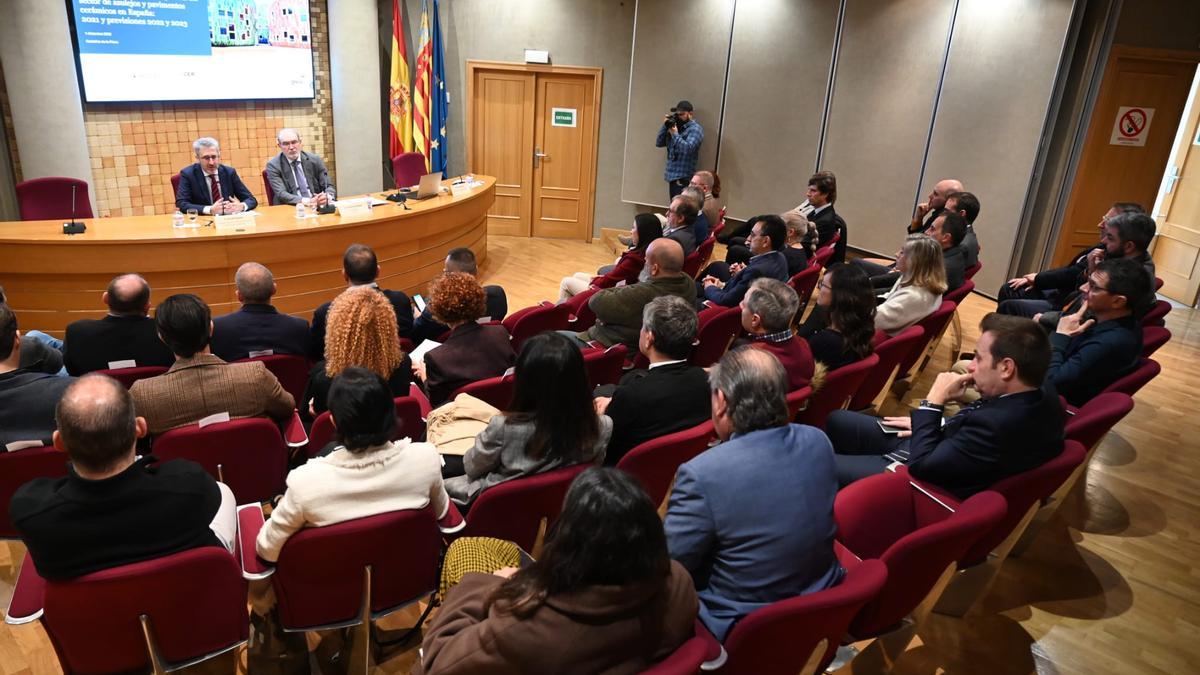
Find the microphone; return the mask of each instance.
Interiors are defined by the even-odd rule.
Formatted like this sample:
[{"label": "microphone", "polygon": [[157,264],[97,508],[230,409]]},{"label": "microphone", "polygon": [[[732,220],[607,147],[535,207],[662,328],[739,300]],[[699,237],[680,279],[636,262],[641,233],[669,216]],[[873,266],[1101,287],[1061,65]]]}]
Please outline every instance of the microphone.
[{"label": "microphone", "polygon": [[86,224],[76,222],[76,192],[77,186],[72,183],[71,190],[71,219],[69,223],[62,224],[64,234],[71,235],[86,232]]}]

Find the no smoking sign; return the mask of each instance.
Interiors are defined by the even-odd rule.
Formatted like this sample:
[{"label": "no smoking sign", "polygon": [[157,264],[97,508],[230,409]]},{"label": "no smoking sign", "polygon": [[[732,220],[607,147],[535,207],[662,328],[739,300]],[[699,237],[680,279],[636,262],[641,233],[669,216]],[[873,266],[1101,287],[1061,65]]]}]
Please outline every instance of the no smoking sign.
[{"label": "no smoking sign", "polygon": [[1148,135],[1155,109],[1133,106],[1123,106],[1118,109],[1110,141],[1111,145],[1136,146],[1144,146]]}]

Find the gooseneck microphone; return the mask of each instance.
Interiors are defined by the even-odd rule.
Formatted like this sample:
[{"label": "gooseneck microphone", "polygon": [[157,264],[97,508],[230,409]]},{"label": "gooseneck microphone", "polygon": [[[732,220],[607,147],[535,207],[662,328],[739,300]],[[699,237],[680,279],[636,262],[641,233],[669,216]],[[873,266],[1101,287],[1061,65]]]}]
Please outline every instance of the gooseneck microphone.
[{"label": "gooseneck microphone", "polygon": [[86,232],[86,225],[82,223],[76,222],[76,194],[77,186],[72,183],[71,190],[71,218],[70,222],[62,224],[63,232],[66,236]]}]

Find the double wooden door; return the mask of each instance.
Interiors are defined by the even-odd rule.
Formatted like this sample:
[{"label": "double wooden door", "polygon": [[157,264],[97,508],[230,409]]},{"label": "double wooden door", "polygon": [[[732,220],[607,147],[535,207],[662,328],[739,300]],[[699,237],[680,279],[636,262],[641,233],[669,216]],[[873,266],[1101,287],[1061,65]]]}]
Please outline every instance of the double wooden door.
[{"label": "double wooden door", "polygon": [[470,110],[467,164],[471,171],[497,178],[495,202],[488,214],[488,232],[494,234],[566,238],[590,241],[592,236],[601,82],[601,71],[597,68],[556,67],[469,61],[468,70]]}]

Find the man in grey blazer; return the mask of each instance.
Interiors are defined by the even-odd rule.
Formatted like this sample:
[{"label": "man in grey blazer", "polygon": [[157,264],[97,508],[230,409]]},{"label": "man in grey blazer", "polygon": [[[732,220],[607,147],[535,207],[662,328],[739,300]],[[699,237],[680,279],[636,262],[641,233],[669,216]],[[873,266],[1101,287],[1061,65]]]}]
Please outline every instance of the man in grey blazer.
[{"label": "man in grey blazer", "polygon": [[336,195],[326,168],[321,158],[313,154],[303,151],[301,139],[295,129],[285,128],[277,133],[277,144],[282,153],[269,160],[266,166],[267,180],[270,187],[273,192],[272,205],[296,205],[306,198],[316,198],[316,206],[323,206]]}]

